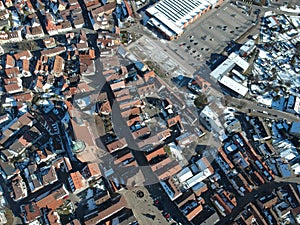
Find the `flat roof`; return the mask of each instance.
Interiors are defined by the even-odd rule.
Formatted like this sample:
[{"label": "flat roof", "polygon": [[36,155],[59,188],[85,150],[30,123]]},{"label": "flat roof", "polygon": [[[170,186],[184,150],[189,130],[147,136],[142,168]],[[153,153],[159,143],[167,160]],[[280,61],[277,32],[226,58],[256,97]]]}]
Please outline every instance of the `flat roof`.
[{"label": "flat roof", "polygon": [[290,130],[291,133],[300,133],[300,122],[293,122],[291,127]]},{"label": "flat roof", "polygon": [[176,33],[179,34],[183,32],[184,24],[193,18],[207,8],[212,5],[212,4],[205,0],[196,0],[190,1],[192,0],[161,0],[146,10],[149,14],[156,18],[167,26]]},{"label": "flat roof", "polygon": [[150,25],[154,26],[159,29],[163,32],[168,36],[170,37],[174,35],[175,34],[177,34],[174,31],[167,26],[166,26],[158,20],[157,19],[153,17],[154,18],[149,19],[148,22]]},{"label": "flat roof", "polygon": [[151,7],[147,9],[147,12],[157,19],[159,22],[163,24],[167,27],[173,32],[178,35],[181,35],[179,34],[183,33],[183,29],[179,27],[166,17],[165,15]]},{"label": "flat roof", "polygon": [[235,53],[234,52],[230,54],[226,60],[222,63],[215,69],[210,73],[210,75],[213,79],[217,80],[222,76],[230,72],[235,66],[236,65],[238,65],[243,71],[244,72],[248,69],[249,65],[249,63],[245,60]]},{"label": "flat roof", "polygon": [[226,74],[232,70],[234,68],[235,64],[231,59],[228,58],[215,69],[210,73],[210,75],[213,79],[218,80],[222,75]]},{"label": "flat roof", "polygon": [[220,80],[219,78],[219,82],[230,89],[239,94],[242,96],[245,96],[247,94],[248,90],[248,88],[241,84],[237,82],[231,78],[227,76],[223,76]]},{"label": "flat roof", "polygon": [[237,65],[245,71],[248,69],[249,65],[249,63],[245,60],[242,58],[237,54],[233,52],[234,53],[232,53],[227,57],[230,59]]}]

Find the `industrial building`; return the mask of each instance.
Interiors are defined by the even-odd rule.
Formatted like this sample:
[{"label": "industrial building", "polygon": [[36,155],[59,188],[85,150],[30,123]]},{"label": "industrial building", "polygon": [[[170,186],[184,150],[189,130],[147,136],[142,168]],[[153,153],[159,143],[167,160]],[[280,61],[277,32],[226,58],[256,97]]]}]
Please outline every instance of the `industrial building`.
[{"label": "industrial building", "polygon": [[154,28],[162,33],[166,38],[171,40],[183,34],[185,28],[196,20],[210,9],[220,4],[224,0],[161,0],[146,10],[147,14],[150,18],[147,23],[149,26]]}]

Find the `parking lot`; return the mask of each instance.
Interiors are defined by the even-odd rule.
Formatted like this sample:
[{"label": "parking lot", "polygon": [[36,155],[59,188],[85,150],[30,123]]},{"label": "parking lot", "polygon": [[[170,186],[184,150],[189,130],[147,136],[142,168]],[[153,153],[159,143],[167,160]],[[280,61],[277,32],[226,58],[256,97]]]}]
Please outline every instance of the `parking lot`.
[{"label": "parking lot", "polygon": [[144,61],[152,61],[160,65],[161,69],[165,71],[169,77],[175,77],[182,74],[183,76],[193,77],[195,73],[200,74],[204,78],[208,80],[210,71],[205,62],[209,61],[214,62],[214,54],[219,54],[223,51],[230,41],[237,39],[245,33],[249,28],[253,26],[253,22],[256,18],[257,15],[253,13],[249,16],[242,7],[229,2],[223,2],[219,8],[214,8],[209,11],[192,24],[187,27],[183,35],[176,40],[172,41],[167,41],[156,37],[154,33],[149,33],[149,37],[147,34],[147,28],[142,26],[144,36],[136,41],[127,46],[127,47],[137,59]]},{"label": "parking lot", "polygon": [[175,41],[179,46],[183,50],[188,54],[198,61],[206,60],[210,58],[212,53],[218,53],[222,52],[227,45],[231,40],[236,40],[252,26],[253,26],[253,22],[256,18],[255,14],[248,15],[243,9],[229,2],[225,2],[218,9],[216,8],[213,9],[199,19],[193,24],[188,27],[187,28],[183,36]]}]

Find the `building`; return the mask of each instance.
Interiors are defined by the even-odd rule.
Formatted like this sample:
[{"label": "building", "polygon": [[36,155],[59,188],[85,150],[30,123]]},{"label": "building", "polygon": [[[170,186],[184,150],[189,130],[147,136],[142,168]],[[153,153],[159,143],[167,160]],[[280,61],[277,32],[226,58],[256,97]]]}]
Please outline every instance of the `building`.
[{"label": "building", "polygon": [[63,75],[64,65],[64,59],[61,57],[57,55],[56,57],[55,55],[55,59],[53,67],[52,74],[57,77],[59,77]]},{"label": "building", "polygon": [[69,183],[73,192],[76,194],[77,194],[82,191],[86,189],[87,187],[87,183],[86,181],[79,171],[75,172],[74,172],[70,174]]},{"label": "building", "polygon": [[255,49],[256,48],[255,41],[251,39],[249,40],[245,43],[244,43],[242,47],[240,48],[239,53],[240,56],[245,58],[246,57],[252,53]]},{"label": "building", "polygon": [[83,168],[82,173],[85,179],[89,181],[90,180],[95,180],[99,179],[102,175],[98,165],[97,163],[89,163]]},{"label": "building", "polygon": [[166,38],[171,40],[183,34],[185,28],[196,20],[210,9],[220,3],[222,1],[198,0],[191,1],[189,0],[161,0],[146,10],[146,13],[151,17],[148,21],[148,26],[152,27],[162,33]]},{"label": "building", "polygon": [[231,78],[227,76],[223,76],[219,81],[220,85],[221,84],[232,91],[239,95],[243,96],[243,97],[247,94],[248,90],[249,89],[245,86],[237,82]]},{"label": "building", "polygon": [[12,189],[13,193],[13,199],[16,201],[20,200],[28,196],[28,193],[26,185],[23,179],[19,173],[18,175],[11,180]]},{"label": "building", "polygon": [[93,215],[86,215],[85,217],[87,218],[84,223],[87,225],[94,225],[99,223],[107,219],[120,211],[126,207],[126,201],[124,197],[122,196],[123,197],[118,197],[115,202],[113,202],[110,206],[100,210],[99,211],[95,216],[94,212]]},{"label": "building", "polygon": [[126,148],[128,145],[126,140],[123,136],[123,138],[116,140],[106,145],[107,149],[110,153]]},{"label": "building", "polygon": [[240,71],[243,73],[248,69],[249,65],[249,63],[234,52],[230,54],[227,59],[223,62],[215,69],[210,73],[210,75],[212,79],[217,81],[218,80],[223,76],[228,74],[228,73],[234,69],[238,70],[236,71]]},{"label": "building", "polygon": [[210,106],[205,106],[205,108],[201,111],[200,116],[200,121],[202,122],[206,129],[210,130],[210,131],[212,130],[220,134],[222,133],[223,129],[223,127],[219,119],[219,118],[218,114],[214,111],[212,110]]}]

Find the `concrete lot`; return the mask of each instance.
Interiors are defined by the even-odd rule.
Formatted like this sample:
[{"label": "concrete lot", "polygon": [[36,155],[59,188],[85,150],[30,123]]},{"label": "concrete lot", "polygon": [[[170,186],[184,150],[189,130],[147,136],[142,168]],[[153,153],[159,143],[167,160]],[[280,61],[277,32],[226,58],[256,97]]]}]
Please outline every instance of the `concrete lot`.
[{"label": "concrete lot", "polygon": [[[134,214],[139,223],[143,225],[149,225],[158,224],[165,225],[172,224],[166,220],[162,214],[162,211],[161,211],[155,206],[152,198],[150,194],[146,188],[144,187],[138,187],[138,188],[131,190],[126,190],[122,191],[122,193],[126,199],[127,202],[129,207],[132,208]],[[145,197],[141,198],[137,197],[136,193],[138,190],[143,191]]]},{"label": "concrete lot", "polygon": [[154,40],[150,37],[143,36],[143,37],[128,46],[129,51],[133,53],[136,58],[140,60],[145,61],[149,60],[158,63],[163,70],[167,72],[171,76],[178,76],[179,74],[183,74],[191,76],[195,70],[192,66],[188,64],[189,60],[188,58],[184,58],[170,47],[172,43],[162,40],[163,41],[158,40]]},{"label": "concrete lot", "polygon": [[251,23],[255,20],[255,14],[247,15],[244,10],[229,2],[224,2],[219,9],[213,9],[199,19],[193,24],[188,27],[185,32],[180,38],[174,42],[178,44],[179,48],[183,49],[185,53],[191,55],[195,59],[199,61],[206,60],[210,58],[212,53],[219,53],[223,51],[229,41],[237,39],[254,24]]}]

